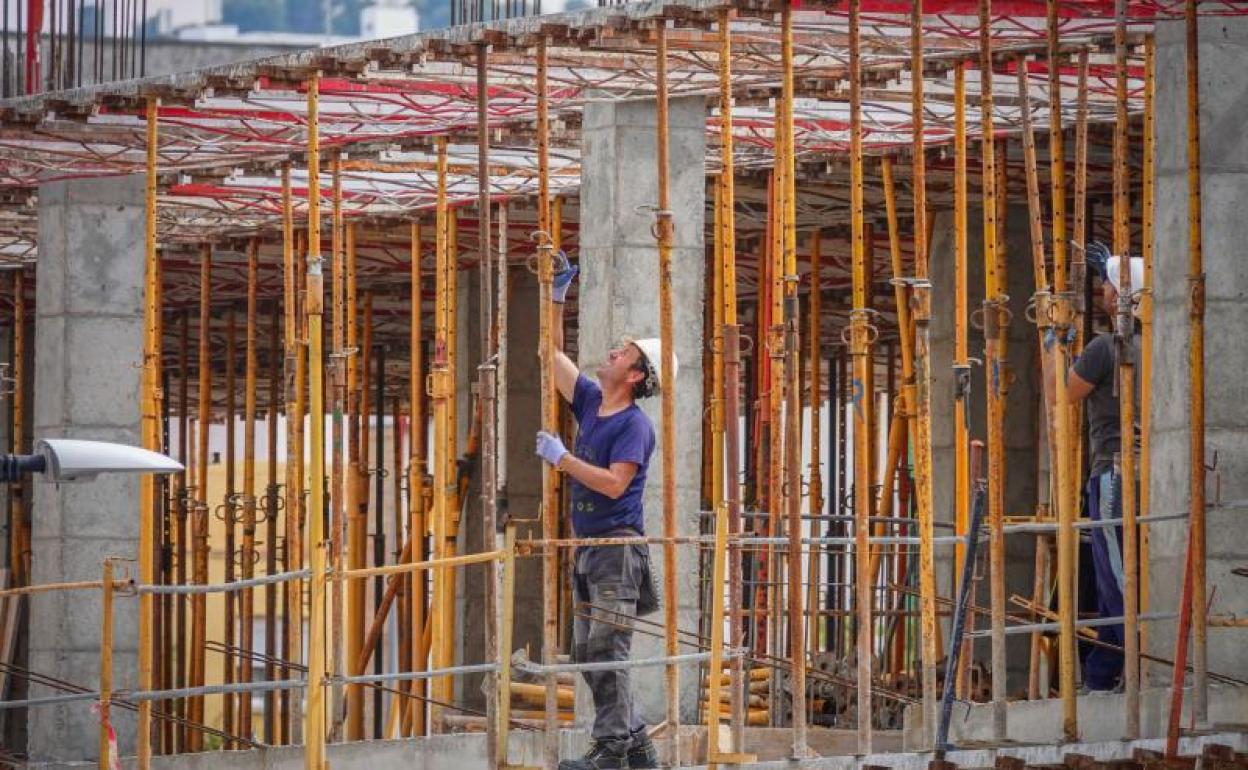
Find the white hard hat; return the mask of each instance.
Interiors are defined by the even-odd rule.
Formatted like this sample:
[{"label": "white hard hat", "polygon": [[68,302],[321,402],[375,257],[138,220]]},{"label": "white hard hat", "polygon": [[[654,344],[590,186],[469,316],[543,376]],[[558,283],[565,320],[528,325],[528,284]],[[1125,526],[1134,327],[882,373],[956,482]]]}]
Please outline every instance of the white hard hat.
[{"label": "white hard hat", "polygon": [[[652,393],[658,393],[662,382],[662,348],[661,341],[657,338],[645,338],[631,341],[633,345],[639,350],[647,366],[648,371],[647,382],[647,390]],[[673,366],[671,378],[674,383],[679,367],[678,360],[673,350],[672,358]]]},{"label": "white hard hat", "polygon": [[[1131,292],[1135,294],[1144,288],[1144,263],[1142,257],[1129,257],[1130,270]],[[1116,291],[1121,291],[1120,274],[1120,266],[1121,258],[1117,256],[1110,256],[1106,262],[1106,274],[1109,281]]]}]

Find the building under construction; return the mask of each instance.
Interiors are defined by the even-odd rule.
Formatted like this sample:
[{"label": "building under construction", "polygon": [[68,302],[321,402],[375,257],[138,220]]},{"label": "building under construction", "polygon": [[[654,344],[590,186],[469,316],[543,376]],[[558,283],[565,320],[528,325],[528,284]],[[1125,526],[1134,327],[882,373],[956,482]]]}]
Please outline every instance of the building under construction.
[{"label": "building under construction", "polygon": [[[571,651],[573,623],[597,608],[573,599],[570,571],[579,540],[569,521],[569,479],[532,453],[537,430],[572,436],[576,423],[555,390],[556,327],[567,323],[567,352],[588,371],[622,337],[656,337],[681,370],[664,365],[659,396],[642,402],[658,438],[645,498],[646,534],[613,541],[649,547],[663,598],[661,612],[633,619],[632,685],[665,765],[927,769],[1003,767],[1236,768],[1248,758],[1248,386],[1248,261],[1248,133],[1248,4],[1234,0],[653,0],[513,18],[508,4],[463,4],[460,27],[0,100],[0,338],[7,451],[21,455],[45,437],[101,439],[150,448],[182,462],[184,472],[55,485],[33,477],[7,486],[0,595],[0,766],[161,768],[554,767],[584,749],[594,708]],[[1097,335],[1109,335],[1123,447],[1114,457],[1117,515],[1088,516],[1088,414],[1063,375]],[[1092,565],[1096,538],[1117,539],[1121,615],[1098,609]],[[1112,278],[1119,302],[1103,307],[1095,240],[1144,264]],[[1089,659],[1098,652],[1122,659],[1118,689],[1089,687]],[[581,271],[565,305],[550,302],[562,253]]]}]

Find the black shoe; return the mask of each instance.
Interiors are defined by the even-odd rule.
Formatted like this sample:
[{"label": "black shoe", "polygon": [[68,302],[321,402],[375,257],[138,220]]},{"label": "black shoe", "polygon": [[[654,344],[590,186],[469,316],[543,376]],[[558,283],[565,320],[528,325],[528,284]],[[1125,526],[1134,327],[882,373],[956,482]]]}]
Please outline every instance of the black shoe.
[{"label": "black shoe", "polygon": [[586,755],[578,759],[560,761],[557,770],[629,770],[630,739],[611,739],[595,740]]},{"label": "black shoe", "polygon": [[660,768],[657,748],[644,728],[632,734],[632,742],[627,754],[628,764],[631,769],[644,768]]}]

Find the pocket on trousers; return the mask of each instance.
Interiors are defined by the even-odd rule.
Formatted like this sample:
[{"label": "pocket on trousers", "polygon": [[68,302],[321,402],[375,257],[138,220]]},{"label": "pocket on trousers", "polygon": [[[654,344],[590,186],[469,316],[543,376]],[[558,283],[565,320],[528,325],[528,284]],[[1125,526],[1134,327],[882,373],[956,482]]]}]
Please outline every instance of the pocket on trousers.
[{"label": "pocket on trousers", "polygon": [[661,598],[654,577],[649,554],[648,546],[636,546],[635,552],[638,557],[637,582],[637,616],[642,617],[656,612],[661,606]]}]

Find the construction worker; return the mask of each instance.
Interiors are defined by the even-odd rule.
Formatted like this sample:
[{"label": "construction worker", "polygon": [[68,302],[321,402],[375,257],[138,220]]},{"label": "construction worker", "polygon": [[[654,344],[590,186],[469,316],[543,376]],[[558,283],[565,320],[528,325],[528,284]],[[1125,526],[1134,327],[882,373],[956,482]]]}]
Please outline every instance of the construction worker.
[{"label": "construction worker", "polygon": [[[1117,456],[1122,449],[1119,396],[1116,386],[1119,344],[1113,331],[1096,335],[1070,367],[1067,378],[1067,392],[1070,403],[1083,403],[1089,443],[1089,473],[1084,489],[1084,515],[1091,520],[1121,519],[1121,479]],[[1121,617],[1124,611],[1123,594],[1124,577],[1121,526],[1091,529],[1091,546],[1097,610],[1101,617]],[[1122,652],[1097,646],[1091,648],[1083,658],[1083,687],[1089,691],[1113,690],[1118,687],[1123,668]],[[1102,303],[1113,324],[1117,320],[1122,258],[1111,255],[1102,242],[1092,242],[1087,249],[1088,270],[1102,273]],[[1097,628],[1099,639],[1121,647],[1123,643],[1123,628],[1121,623]],[[1143,287],[1143,259],[1133,256],[1129,260],[1132,291]],[[1135,329],[1125,331],[1127,343],[1132,345],[1134,360],[1139,360]]]},{"label": "construction worker", "polygon": [[[661,366],[660,344],[658,339],[631,340],[610,351],[596,372],[597,382],[580,372],[563,350],[562,304],[578,271],[560,253],[553,286],[553,300],[558,305],[554,327],[554,376],[557,390],[569,403],[580,428],[573,450],[569,452],[558,435],[544,431],[537,433],[536,452],[543,460],[570,477],[571,521],[576,538],[644,536],[643,496],[649,461],[656,444],[653,422],[634,402],[655,394],[659,389]],[[574,660],[581,662],[626,661],[630,655],[633,619],[657,610],[658,602],[651,573],[648,549],[644,544],[581,546],[574,555],[573,588],[576,616],[574,624]],[[587,770],[658,767],[658,757],[633,698],[628,669],[585,671],[582,675],[591,691],[596,712],[592,732],[593,743],[585,757],[560,762],[558,770]]]}]

